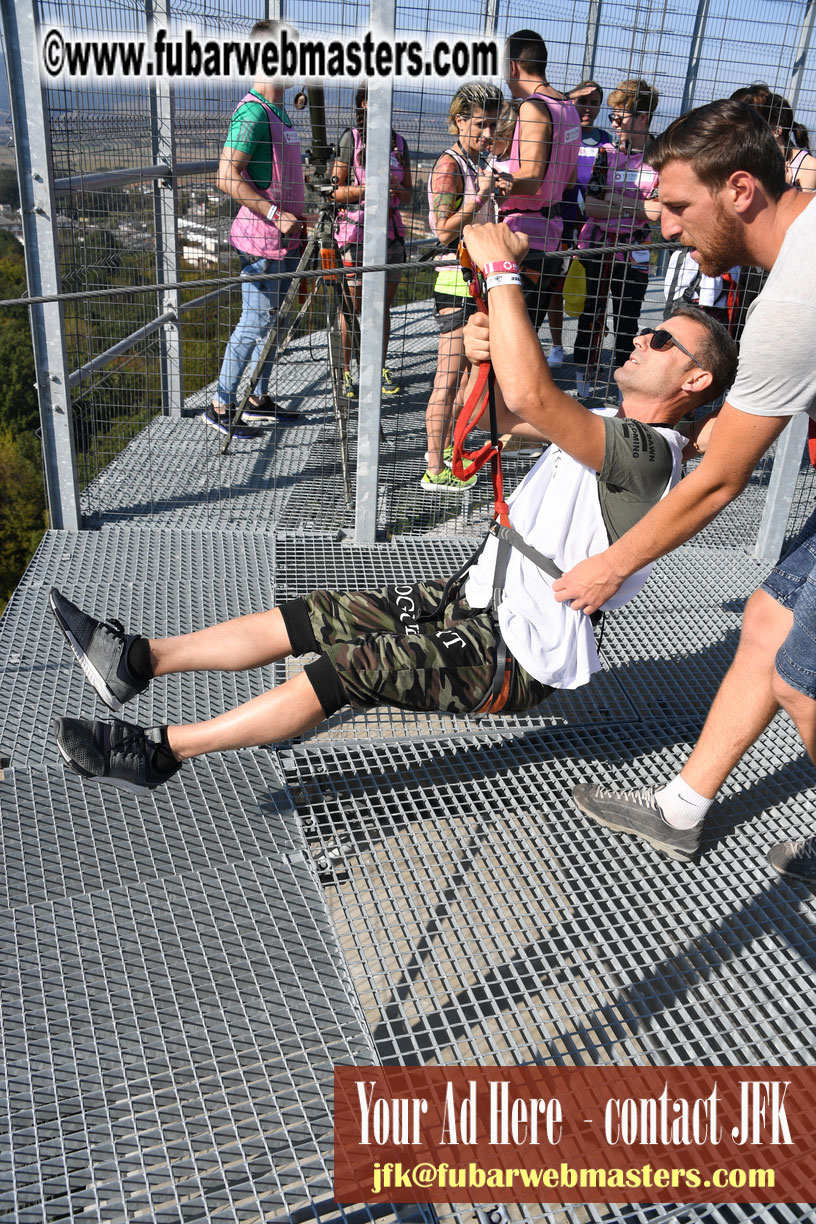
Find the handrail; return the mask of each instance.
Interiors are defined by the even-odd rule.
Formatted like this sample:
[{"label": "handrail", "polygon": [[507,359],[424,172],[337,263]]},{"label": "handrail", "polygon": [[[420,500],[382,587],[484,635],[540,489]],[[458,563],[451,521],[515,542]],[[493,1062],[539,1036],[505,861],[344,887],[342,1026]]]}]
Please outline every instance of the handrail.
[{"label": "handrail", "polygon": [[219,159],[207,159],[202,161],[178,163],[173,171],[167,164],[156,164],[145,167],[133,167],[62,177],[55,180],[54,186],[56,194],[63,194],[77,191],[91,191],[149,180],[185,177],[215,172],[219,164]]}]

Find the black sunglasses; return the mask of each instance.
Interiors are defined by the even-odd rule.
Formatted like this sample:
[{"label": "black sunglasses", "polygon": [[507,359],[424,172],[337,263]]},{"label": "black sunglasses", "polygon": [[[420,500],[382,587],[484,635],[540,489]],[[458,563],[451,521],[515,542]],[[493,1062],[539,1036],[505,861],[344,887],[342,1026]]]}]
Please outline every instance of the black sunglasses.
[{"label": "black sunglasses", "polygon": [[672,346],[676,347],[688,357],[701,369],[705,370],[693,354],[667,330],[648,327],[642,329],[636,334],[650,337],[650,347],[658,352]]}]

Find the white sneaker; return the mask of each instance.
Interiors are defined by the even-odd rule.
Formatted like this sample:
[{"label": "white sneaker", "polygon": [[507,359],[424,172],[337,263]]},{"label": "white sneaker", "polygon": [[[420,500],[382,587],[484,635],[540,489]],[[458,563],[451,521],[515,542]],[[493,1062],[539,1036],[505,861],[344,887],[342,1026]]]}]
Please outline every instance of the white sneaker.
[{"label": "white sneaker", "polygon": [[560,368],[564,363],[564,351],[563,346],[555,345],[546,359],[547,363],[550,368]]}]

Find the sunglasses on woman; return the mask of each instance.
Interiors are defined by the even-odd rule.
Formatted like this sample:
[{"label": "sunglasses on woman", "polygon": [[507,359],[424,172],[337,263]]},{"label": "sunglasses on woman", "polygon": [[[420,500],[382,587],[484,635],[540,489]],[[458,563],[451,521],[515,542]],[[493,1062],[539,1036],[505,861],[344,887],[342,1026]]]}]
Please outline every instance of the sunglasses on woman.
[{"label": "sunglasses on woman", "polygon": [[640,337],[645,336],[651,337],[649,343],[651,348],[658,352],[673,346],[681,351],[701,369],[706,370],[690,351],[666,329],[658,329],[647,327],[642,329],[636,334]]}]

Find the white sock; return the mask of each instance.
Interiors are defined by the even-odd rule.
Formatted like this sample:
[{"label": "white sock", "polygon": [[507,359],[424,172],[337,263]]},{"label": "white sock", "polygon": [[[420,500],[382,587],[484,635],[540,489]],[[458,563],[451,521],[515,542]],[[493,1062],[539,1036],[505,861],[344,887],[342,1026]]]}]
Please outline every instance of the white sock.
[{"label": "white sock", "polygon": [[700,795],[684,782],[681,775],[677,775],[666,787],[656,791],[656,798],[668,824],[674,827],[684,829],[690,828],[702,822],[713,801]]}]

